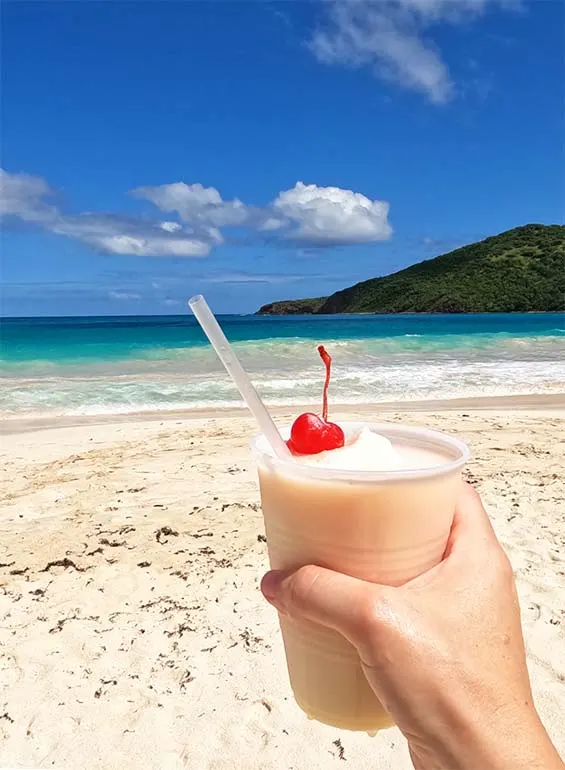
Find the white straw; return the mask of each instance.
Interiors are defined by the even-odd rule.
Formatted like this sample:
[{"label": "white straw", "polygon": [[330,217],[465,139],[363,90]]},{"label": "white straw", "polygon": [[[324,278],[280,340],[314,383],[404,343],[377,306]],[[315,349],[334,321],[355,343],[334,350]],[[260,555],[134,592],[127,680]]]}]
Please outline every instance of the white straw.
[{"label": "white straw", "polygon": [[277,456],[282,459],[291,457],[291,453],[281,436],[270,414],[265,406],[246,372],[241,365],[210,308],[202,295],[196,295],[189,300],[188,304],[230,376],[233,380],[243,398],[256,420],[262,432]]}]

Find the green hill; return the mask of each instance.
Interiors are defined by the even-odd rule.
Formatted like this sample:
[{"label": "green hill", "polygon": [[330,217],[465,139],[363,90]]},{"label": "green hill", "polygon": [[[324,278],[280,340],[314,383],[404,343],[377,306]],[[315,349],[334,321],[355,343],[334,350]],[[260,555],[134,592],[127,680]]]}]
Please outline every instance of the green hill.
[{"label": "green hill", "polygon": [[263,305],[258,314],[327,313],[387,313],[436,312],[440,313],[558,311],[565,309],[565,226],[532,224],[516,228],[429,260],[423,261],[391,275],[364,281],[325,298],[284,301]]},{"label": "green hill", "polygon": [[261,307],[257,314],[267,314],[271,315],[288,314],[315,314],[328,298],[324,297],[320,298],[288,300],[270,303]]}]

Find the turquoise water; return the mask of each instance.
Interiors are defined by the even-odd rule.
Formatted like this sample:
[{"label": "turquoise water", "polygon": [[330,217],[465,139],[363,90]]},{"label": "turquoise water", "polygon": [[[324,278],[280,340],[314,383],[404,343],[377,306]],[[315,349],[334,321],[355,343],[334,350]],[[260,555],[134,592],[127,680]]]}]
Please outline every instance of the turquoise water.
[{"label": "turquoise water", "polygon": [[[522,393],[555,392],[565,389],[565,334],[562,314],[489,314],[479,315],[298,316],[286,317],[222,316],[220,322],[267,401],[274,404],[317,403],[324,373],[315,346],[324,342],[334,359],[333,402],[354,403]],[[50,414],[103,414],[241,405],[240,399],[191,315],[158,317],[50,318],[2,319],[0,411],[6,416]]]}]

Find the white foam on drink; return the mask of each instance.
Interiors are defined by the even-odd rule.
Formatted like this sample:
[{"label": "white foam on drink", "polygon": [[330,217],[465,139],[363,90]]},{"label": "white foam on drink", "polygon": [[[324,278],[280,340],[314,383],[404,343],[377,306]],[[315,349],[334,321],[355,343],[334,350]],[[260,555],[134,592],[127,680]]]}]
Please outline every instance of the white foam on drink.
[{"label": "white foam on drink", "polygon": [[338,470],[367,471],[380,471],[399,470],[407,467],[405,459],[397,450],[389,439],[384,436],[374,432],[369,427],[365,426],[356,434],[347,440],[345,445],[339,448],[309,455],[297,455],[294,459],[298,462],[309,465]]}]

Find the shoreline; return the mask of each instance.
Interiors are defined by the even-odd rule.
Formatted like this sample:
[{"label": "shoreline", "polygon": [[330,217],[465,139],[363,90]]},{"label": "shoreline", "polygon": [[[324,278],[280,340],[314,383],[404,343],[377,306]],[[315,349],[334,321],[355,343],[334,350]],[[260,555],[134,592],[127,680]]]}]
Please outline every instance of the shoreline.
[{"label": "shoreline", "polygon": [[[217,317],[253,317],[261,315],[286,317],[294,315],[321,315],[329,317],[340,315],[355,316],[375,315],[392,316],[421,315],[431,315],[436,316],[440,315],[453,316],[460,315],[465,316],[488,315],[496,316],[505,315],[541,315],[561,313],[565,312],[565,308],[557,310],[493,311],[484,312],[476,311],[464,311],[457,313],[450,313],[431,311],[387,311],[380,312],[374,311],[352,312],[321,314],[314,313],[290,314],[286,313],[280,314],[260,313],[259,310],[246,313],[218,313]],[[188,311],[181,313],[153,314],[143,314],[91,315],[32,316],[34,315],[12,316],[0,315],[0,321],[16,321],[33,319],[42,321],[55,320],[65,320],[81,318],[105,318],[109,319],[122,318],[166,318],[193,317]],[[279,302],[298,301],[303,301],[308,297],[301,300],[282,300]]]},{"label": "shoreline", "polygon": [[[314,316],[328,318],[339,316],[440,316],[480,316],[491,315],[495,316],[508,315],[536,315],[557,314],[565,312],[565,309],[558,310],[488,311],[464,311],[456,313],[452,313],[437,311],[368,311],[329,313],[322,314],[315,312],[293,313],[273,313],[256,311],[255,313],[247,314],[242,314],[243,317],[251,316],[270,317],[283,317],[285,318],[294,316],[305,317],[309,317]],[[300,300],[283,300],[279,302],[305,301],[304,299]]]},{"label": "shoreline", "polygon": [[[541,414],[565,412],[565,392],[559,393],[472,397],[439,400],[399,401],[376,403],[344,404],[336,403],[331,406],[334,415],[355,413],[361,415],[384,413],[454,412],[464,410],[483,412],[501,411],[529,411]],[[0,424],[0,435],[11,435],[53,429],[87,426],[153,422],[187,421],[222,417],[228,419],[250,416],[246,406],[236,407],[201,408],[186,410],[139,412],[90,415],[64,415],[3,418]],[[291,418],[302,411],[316,409],[312,404],[269,407],[269,411],[275,416]]]}]

